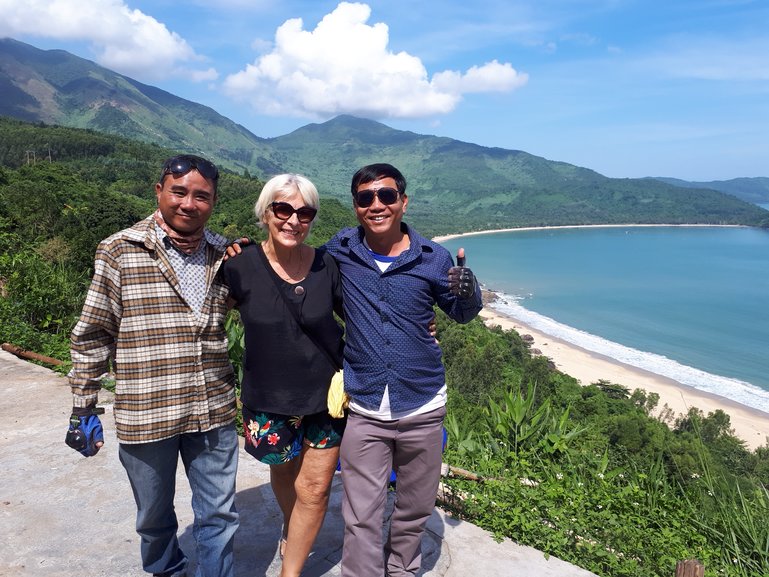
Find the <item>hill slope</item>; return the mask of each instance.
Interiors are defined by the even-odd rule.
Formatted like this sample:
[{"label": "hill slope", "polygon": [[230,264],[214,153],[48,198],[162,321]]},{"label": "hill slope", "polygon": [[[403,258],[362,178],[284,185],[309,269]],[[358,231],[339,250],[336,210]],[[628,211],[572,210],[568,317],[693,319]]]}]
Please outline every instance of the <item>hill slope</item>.
[{"label": "hill slope", "polygon": [[769,203],[769,178],[765,177],[741,178],[737,178],[724,181],[691,182],[673,178],[657,177],[658,180],[677,186],[691,188],[706,188],[730,194],[748,202],[759,204],[760,203],[764,204]]},{"label": "hill slope", "polygon": [[22,120],[97,130],[157,144],[164,147],[197,152],[215,157],[230,169],[241,170],[259,164],[254,159],[263,148],[263,140],[208,107],[185,100],[162,90],[144,84],[61,50],[40,50],[27,44],[6,38],[0,41],[0,114]]},{"label": "hill slope", "polygon": [[340,116],[322,124],[310,124],[287,135],[268,140],[287,170],[303,172],[317,183],[322,193],[350,200],[349,182],[354,169],[371,162],[389,162],[399,167],[409,180],[408,192],[412,202],[409,208],[409,218],[431,233],[453,232],[522,226],[612,223],[672,223],[759,224],[769,221],[767,212],[730,195],[703,188],[684,188],[651,179],[609,179],[592,170],[561,162],[550,161],[521,151],[484,147],[454,140],[392,129],[380,123],[348,116]]}]

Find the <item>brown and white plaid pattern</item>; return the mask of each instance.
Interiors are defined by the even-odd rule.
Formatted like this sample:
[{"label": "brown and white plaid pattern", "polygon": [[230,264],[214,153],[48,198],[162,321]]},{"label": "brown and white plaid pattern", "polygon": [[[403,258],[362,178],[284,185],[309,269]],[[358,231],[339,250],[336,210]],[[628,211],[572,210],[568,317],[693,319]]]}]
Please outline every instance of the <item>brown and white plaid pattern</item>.
[{"label": "brown and white plaid pattern", "polygon": [[206,231],[206,278],[207,294],[199,315],[195,314],[183,298],[180,286],[150,217],[102,241],[97,248],[94,275],[81,316],[72,333],[71,352],[73,367],[69,377],[76,408],[96,405],[101,376],[108,372],[110,359],[116,379],[116,391],[114,409],[118,440],[123,443],[142,443],[160,440],[182,433],[206,431],[232,422],[236,414],[234,374],[228,357],[224,323],[228,290],[217,273],[226,243],[225,238]]}]

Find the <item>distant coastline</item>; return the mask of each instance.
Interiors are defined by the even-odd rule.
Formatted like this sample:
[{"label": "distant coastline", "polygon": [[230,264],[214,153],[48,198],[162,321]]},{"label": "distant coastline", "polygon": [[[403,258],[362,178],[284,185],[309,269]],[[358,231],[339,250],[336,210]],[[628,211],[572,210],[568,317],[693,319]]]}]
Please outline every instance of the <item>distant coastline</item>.
[{"label": "distant coastline", "polygon": [[510,232],[546,230],[571,229],[594,228],[619,228],[642,227],[712,227],[735,228],[744,227],[748,225],[737,225],[699,224],[603,224],[581,225],[566,225],[523,227],[483,230],[436,236],[432,238],[433,241],[439,243],[463,237]]}]

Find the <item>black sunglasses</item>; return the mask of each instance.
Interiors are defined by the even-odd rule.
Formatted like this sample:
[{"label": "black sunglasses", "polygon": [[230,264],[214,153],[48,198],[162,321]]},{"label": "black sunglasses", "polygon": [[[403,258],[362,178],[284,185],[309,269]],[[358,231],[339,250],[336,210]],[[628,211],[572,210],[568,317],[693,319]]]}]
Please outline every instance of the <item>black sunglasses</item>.
[{"label": "black sunglasses", "polygon": [[396,203],[400,195],[400,191],[392,188],[384,187],[376,190],[368,189],[358,191],[353,194],[356,203],[359,207],[364,208],[370,207],[373,203],[375,198],[379,198],[380,202],[387,206]]},{"label": "black sunglasses", "polygon": [[205,178],[214,182],[218,182],[219,172],[216,166],[209,161],[199,157],[186,155],[169,159],[164,165],[162,171],[160,180],[161,182],[166,175],[171,174],[175,176],[182,176],[195,169]]},{"label": "black sunglasses", "polygon": [[305,206],[296,209],[288,203],[284,202],[272,202],[270,207],[274,215],[279,219],[285,221],[289,220],[294,213],[296,213],[299,222],[305,224],[312,222],[317,213],[317,209],[311,207]]}]

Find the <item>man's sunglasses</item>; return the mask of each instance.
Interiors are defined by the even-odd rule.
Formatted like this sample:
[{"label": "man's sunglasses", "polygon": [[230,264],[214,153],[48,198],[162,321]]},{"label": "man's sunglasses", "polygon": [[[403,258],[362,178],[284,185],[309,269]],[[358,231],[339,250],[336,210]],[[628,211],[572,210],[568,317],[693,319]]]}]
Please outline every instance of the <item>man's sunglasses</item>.
[{"label": "man's sunglasses", "polygon": [[218,181],[219,172],[216,166],[209,161],[199,157],[186,155],[173,158],[169,160],[164,164],[161,175],[161,182],[166,175],[171,174],[175,177],[182,176],[195,169],[205,178],[214,182]]},{"label": "man's sunglasses", "polygon": [[284,202],[273,202],[270,206],[273,213],[279,220],[288,221],[295,212],[299,222],[305,224],[312,222],[317,213],[317,209],[311,207],[305,206],[295,209],[291,204]]},{"label": "man's sunglasses", "polygon": [[381,203],[385,205],[391,205],[397,202],[401,192],[393,188],[384,187],[376,190],[368,189],[358,191],[353,194],[355,202],[360,208],[369,208],[373,203],[375,198],[378,197]]}]

